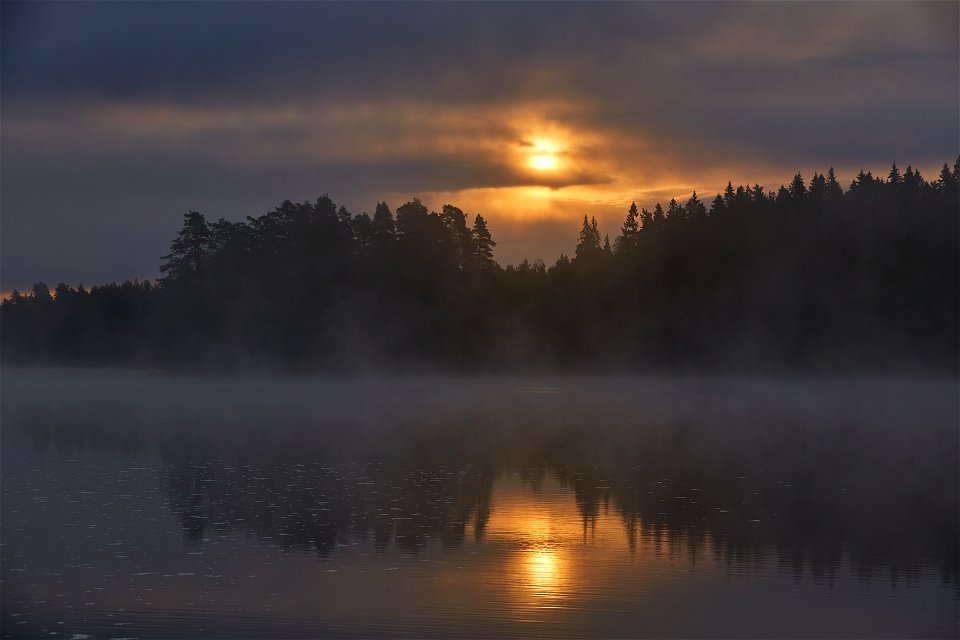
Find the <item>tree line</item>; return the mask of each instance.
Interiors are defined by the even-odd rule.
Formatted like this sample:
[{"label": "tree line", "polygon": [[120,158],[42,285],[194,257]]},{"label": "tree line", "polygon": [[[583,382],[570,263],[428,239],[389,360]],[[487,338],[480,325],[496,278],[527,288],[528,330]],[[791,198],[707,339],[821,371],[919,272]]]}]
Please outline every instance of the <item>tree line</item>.
[{"label": "tree line", "polygon": [[15,291],[0,307],[3,360],[10,362],[147,366],[157,368],[411,369],[433,367],[467,370],[560,368],[568,370],[773,371],[933,370],[957,372],[958,358],[960,159],[929,182],[910,166],[903,173],[894,164],[885,179],[861,171],[845,191],[831,169],[806,181],[799,173],[776,191],[730,184],[708,204],[695,193],[685,202],[658,203],[652,211],[631,205],[615,238],[602,237],[596,219],[585,215],[574,252],[548,267],[540,260],[502,267],[494,260],[495,243],[484,218],[448,204],[435,213],[416,198],[394,210],[379,201],[373,215],[352,213],[325,194],[312,203],[285,201],[267,214],[241,222],[208,221],[201,213],[189,211],[160,268],[160,279],[92,287],[36,284],[28,294]]}]

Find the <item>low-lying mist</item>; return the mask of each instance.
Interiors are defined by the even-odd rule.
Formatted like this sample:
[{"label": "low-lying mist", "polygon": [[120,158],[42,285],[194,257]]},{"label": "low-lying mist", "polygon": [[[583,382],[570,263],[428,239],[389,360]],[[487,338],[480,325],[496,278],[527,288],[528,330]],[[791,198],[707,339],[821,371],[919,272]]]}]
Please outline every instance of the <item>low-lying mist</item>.
[{"label": "low-lying mist", "polygon": [[[145,457],[163,466],[163,487],[175,511],[182,514],[185,535],[202,537],[207,520],[275,539],[280,520],[260,517],[255,499],[282,506],[302,527],[283,536],[282,543],[332,553],[338,540],[372,530],[388,541],[395,526],[375,515],[405,503],[432,522],[402,536],[410,544],[434,534],[454,544],[468,534],[465,523],[473,521],[474,535],[482,535],[493,482],[504,473],[519,473],[534,490],[547,474],[571,488],[585,519],[603,509],[617,509],[629,530],[638,522],[657,523],[666,533],[696,539],[708,534],[729,553],[761,553],[770,548],[820,571],[848,554],[866,570],[915,571],[922,563],[935,563],[950,580],[957,580],[958,498],[958,392],[954,379],[815,379],[600,377],[267,377],[162,376],[119,370],[3,370],[3,458],[6,469],[46,454]],[[319,516],[313,506],[320,499],[340,506]]]}]

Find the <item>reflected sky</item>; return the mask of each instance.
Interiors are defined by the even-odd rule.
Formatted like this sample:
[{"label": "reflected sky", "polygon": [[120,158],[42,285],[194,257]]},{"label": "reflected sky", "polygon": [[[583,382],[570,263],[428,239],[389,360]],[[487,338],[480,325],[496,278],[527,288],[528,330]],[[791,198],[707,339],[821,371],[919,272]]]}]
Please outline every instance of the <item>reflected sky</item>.
[{"label": "reflected sky", "polygon": [[950,637],[958,623],[956,389],[952,382],[894,381],[526,380],[389,380],[160,378],[108,372],[2,371],[2,631],[28,637],[63,631],[111,637],[120,629],[125,637],[510,636],[688,637],[693,636]]}]

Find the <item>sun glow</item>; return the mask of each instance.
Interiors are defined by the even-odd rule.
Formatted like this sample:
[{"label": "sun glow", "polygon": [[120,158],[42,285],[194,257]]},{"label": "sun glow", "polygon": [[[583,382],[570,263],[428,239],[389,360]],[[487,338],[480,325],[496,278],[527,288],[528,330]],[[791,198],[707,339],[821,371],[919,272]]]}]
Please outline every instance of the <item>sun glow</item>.
[{"label": "sun glow", "polygon": [[530,157],[529,162],[529,166],[538,170],[549,170],[556,169],[559,163],[556,156],[544,154],[539,154]]},{"label": "sun glow", "polygon": [[562,150],[560,146],[552,140],[542,139],[536,139],[531,142],[527,143],[527,149],[528,155],[527,162],[528,166],[536,170],[543,171],[550,171],[559,168],[560,162],[559,154]]},{"label": "sun glow", "polygon": [[537,547],[526,552],[526,574],[529,589],[535,597],[543,597],[556,598],[560,597],[565,577],[563,564],[558,555],[557,550],[546,547]]}]

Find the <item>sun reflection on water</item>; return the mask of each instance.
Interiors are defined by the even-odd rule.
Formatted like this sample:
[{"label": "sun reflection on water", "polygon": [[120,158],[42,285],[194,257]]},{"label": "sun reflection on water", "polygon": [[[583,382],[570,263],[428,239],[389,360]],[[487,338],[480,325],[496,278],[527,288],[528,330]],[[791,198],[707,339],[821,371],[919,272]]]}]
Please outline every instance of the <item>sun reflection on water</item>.
[{"label": "sun reflection on water", "polygon": [[564,567],[560,555],[556,549],[540,547],[525,551],[526,563],[525,570],[529,589],[534,596],[548,598],[560,598],[563,594],[561,589],[564,579],[563,571]]},{"label": "sun reflection on water", "polygon": [[515,478],[505,478],[498,484],[494,514],[489,523],[486,536],[488,541],[503,543],[512,548],[511,559],[503,568],[511,586],[509,598],[513,607],[520,611],[528,612],[566,607],[573,594],[571,587],[578,569],[575,565],[576,550],[585,543],[581,518],[567,490],[552,482],[547,482],[531,495],[531,489]]}]

